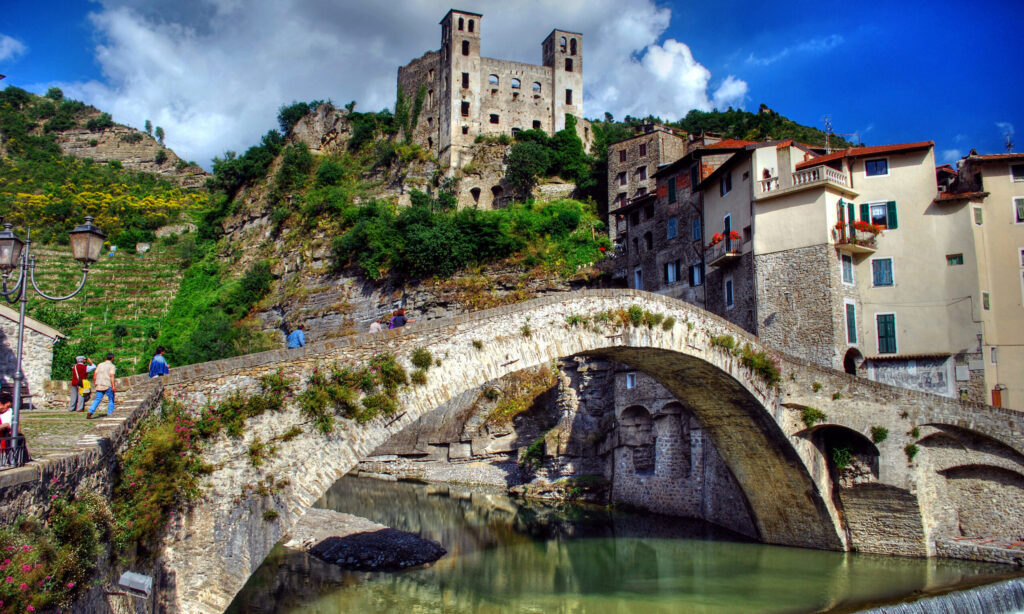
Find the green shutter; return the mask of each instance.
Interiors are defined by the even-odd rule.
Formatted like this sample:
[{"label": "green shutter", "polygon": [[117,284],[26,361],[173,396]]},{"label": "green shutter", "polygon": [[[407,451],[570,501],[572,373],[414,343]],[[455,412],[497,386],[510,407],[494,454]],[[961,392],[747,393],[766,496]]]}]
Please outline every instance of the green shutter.
[{"label": "green shutter", "polygon": [[894,229],[898,228],[897,218],[896,203],[895,201],[888,201],[887,204],[887,229]]},{"label": "green shutter", "polygon": [[852,202],[847,202],[848,220],[850,225],[851,233],[852,235],[852,230],[853,226],[852,225],[855,220],[855,204]]},{"label": "green shutter", "polygon": [[845,223],[844,204],[841,199],[838,204],[838,219],[840,223]]},{"label": "green shutter", "polygon": [[1016,222],[1020,222],[1024,221],[1024,198],[1015,198],[1016,214]]},{"label": "green shutter", "polygon": [[860,213],[861,221],[868,222],[870,223],[871,219],[870,218],[870,209],[868,203],[862,203],[860,206]]},{"label": "green shutter", "polygon": [[676,183],[675,177],[671,177],[668,182],[668,202],[672,203],[676,202]]},{"label": "green shutter", "polygon": [[846,303],[847,335],[848,343],[857,344],[857,338],[856,317],[855,306],[852,304]]}]

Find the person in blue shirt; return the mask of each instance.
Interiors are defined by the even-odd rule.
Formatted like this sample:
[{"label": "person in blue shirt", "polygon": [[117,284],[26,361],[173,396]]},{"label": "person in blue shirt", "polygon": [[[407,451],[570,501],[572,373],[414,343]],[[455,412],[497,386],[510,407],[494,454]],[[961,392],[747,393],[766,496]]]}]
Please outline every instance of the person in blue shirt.
[{"label": "person in blue shirt", "polygon": [[161,376],[169,374],[169,366],[164,356],[165,350],[164,346],[159,346],[149,364],[148,374],[150,378]]},{"label": "person in blue shirt", "polygon": [[289,334],[287,338],[287,347],[290,349],[304,347],[305,345],[305,336],[304,332],[305,328],[303,324],[299,324],[296,329]]}]

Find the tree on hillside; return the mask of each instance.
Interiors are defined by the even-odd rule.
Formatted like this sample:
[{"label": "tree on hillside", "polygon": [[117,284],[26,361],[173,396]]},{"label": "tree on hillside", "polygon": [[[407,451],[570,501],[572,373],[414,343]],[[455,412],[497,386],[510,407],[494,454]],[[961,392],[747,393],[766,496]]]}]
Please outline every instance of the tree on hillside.
[{"label": "tree on hillside", "polygon": [[55,101],[60,101],[63,97],[63,93],[61,89],[57,87],[52,87],[47,90],[46,97],[51,99]]},{"label": "tree on hillside", "polygon": [[151,121],[148,119],[145,120],[144,128],[146,133],[152,136],[153,127]]},{"label": "tree on hillside", "polygon": [[163,128],[158,125],[155,129],[155,135],[158,142],[162,147],[164,144],[164,138],[165,134]]}]

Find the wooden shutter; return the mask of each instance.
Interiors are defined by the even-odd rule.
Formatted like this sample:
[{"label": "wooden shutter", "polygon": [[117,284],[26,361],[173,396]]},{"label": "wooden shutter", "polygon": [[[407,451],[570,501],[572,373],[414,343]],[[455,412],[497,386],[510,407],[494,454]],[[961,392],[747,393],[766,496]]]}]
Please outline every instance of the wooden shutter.
[{"label": "wooden shutter", "polygon": [[852,202],[847,202],[848,222],[850,224],[850,228],[852,229],[852,225],[855,220],[855,204]]},{"label": "wooden shutter", "polygon": [[860,211],[861,221],[871,223],[870,214],[870,206],[866,203],[862,203],[860,206]]},{"label": "wooden shutter", "polygon": [[894,229],[898,228],[897,218],[896,203],[895,201],[888,201],[887,204],[887,229]]},{"label": "wooden shutter", "polygon": [[841,199],[838,204],[838,219],[840,223],[845,223],[844,207],[844,203]]}]

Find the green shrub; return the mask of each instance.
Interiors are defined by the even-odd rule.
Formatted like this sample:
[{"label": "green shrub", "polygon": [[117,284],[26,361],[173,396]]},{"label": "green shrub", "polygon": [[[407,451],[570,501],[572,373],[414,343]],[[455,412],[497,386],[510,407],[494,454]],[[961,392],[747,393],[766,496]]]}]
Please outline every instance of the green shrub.
[{"label": "green shrub", "polygon": [[426,384],[427,380],[427,375],[425,369],[420,368],[413,371],[410,375],[411,382],[416,385],[422,385]]},{"label": "green shrub", "polygon": [[279,517],[279,513],[273,509],[269,509],[264,511],[262,518],[266,521],[273,521]]},{"label": "green shrub", "polygon": [[822,384],[816,381],[812,382],[812,388],[813,392],[818,392],[822,389]]},{"label": "green shrub", "polygon": [[566,322],[569,327],[576,327],[585,325],[587,322],[587,318],[584,316],[576,314],[571,314],[566,317]]},{"label": "green shrub", "polygon": [[725,335],[712,336],[710,342],[712,346],[722,347],[723,348],[730,351],[736,347],[736,340],[732,335],[724,334]]},{"label": "green shrub", "polygon": [[60,102],[63,98],[64,94],[60,88],[55,86],[49,88],[45,94],[46,98],[47,98]]},{"label": "green shrub", "polygon": [[912,443],[907,445],[903,448],[908,459],[908,462],[912,462],[914,458],[917,454],[919,450],[918,446]]},{"label": "green shrub", "polygon": [[280,369],[273,373],[261,376],[259,381],[264,394],[271,394],[281,398],[291,394],[293,382],[288,378],[284,374]]},{"label": "green shrub", "polygon": [[136,144],[142,141],[144,137],[142,133],[138,132],[131,132],[120,135],[119,141],[124,142],[131,144]]},{"label": "green shrub", "polygon": [[532,331],[528,323],[524,323],[520,330],[522,336],[527,338],[532,335]]},{"label": "green shrub", "polygon": [[909,436],[915,440],[920,438],[920,431],[919,427],[915,426],[908,433]]},{"label": "green shrub", "polygon": [[308,102],[294,102],[290,105],[281,106],[277,117],[281,132],[286,135],[289,135],[296,124],[304,117],[311,112],[317,109],[323,102],[321,99]]},{"label": "green shrub", "polygon": [[86,123],[86,127],[89,131],[94,132],[100,131],[114,126],[111,115],[108,113],[101,113],[99,117],[90,119]]},{"label": "green shrub", "polygon": [[837,391],[835,392],[834,392],[832,396],[832,400],[838,400],[842,398],[842,396],[841,392]]},{"label": "green shrub", "polygon": [[817,423],[825,421],[827,417],[825,413],[813,407],[806,407],[802,409],[801,415],[801,419],[807,428],[811,428]]},{"label": "green shrub", "polygon": [[662,329],[666,331],[669,331],[673,329],[676,323],[676,319],[674,317],[670,316],[665,318],[661,325]]},{"label": "green shrub", "polygon": [[831,458],[837,469],[842,470],[849,466],[852,460],[852,450],[847,447],[838,447],[831,450]]},{"label": "green shrub", "polygon": [[478,350],[482,350],[483,346],[483,344],[481,340],[472,340],[472,344],[474,348]]},{"label": "green shrub", "polygon": [[746,342],[739,354],[741,358],[741,364],[749,368],[759,375],[769,386],[776,386],[781,380],[781,373],[779,365],[768,353],[762,350],[756,351]]},{"label": "green shrub", "polygon": [[631,305],[628,310],[629,319],[633,326],[639,326],[643,323],[644,319],[644,310],[640,306],[636,305]]},{"label": "green shrub", "polygon": [[878,444],[882,442],[887,439],[888,435],[888,429],[884,427],[880,426],[871,426],[871,438],[874,444]]},{"label": "green shrub", "polygon": [[521,468],[531,468],[534,470],[540,469],[543,464],[543,459],[546,433],[534,441],[529,446],[524,449],[520,449],[518,460],[518,466]]},{"label": "green shrub", "polygon": [[154,164],[161,165],[168,160],[168,155],[166,149],[160,148],[154,156]]},{"label": "green shrub", "polygon": [[424,371],[429,370],[433,363],[433,357],[430,351],[425,348],[421,347],[416,349],[412,352],[411,361],[414,366]]},{"label": "green shrub", "polygon": [[284,433],[276,438],[280,441],[287,442],[297,437],[303,433],[302,427],[296,426],[291,426],[289,430]]}]

